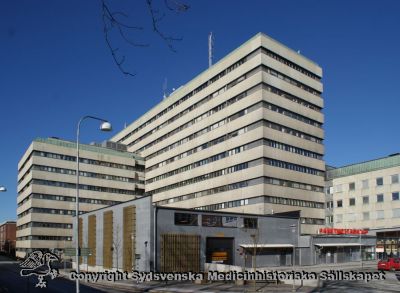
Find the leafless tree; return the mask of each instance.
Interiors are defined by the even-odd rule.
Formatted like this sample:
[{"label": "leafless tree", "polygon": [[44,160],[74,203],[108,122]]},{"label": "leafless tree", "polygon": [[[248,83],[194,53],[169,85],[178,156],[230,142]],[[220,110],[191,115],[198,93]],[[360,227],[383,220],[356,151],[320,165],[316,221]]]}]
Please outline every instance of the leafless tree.
[{"label": "leafless tree", "polygon": [[116,267],[118,271],[119,269],[119,258],[121,254],[122,243],[121,232],[121,228],[119,224],[116,225],[115,233],[115,237],[113,237],[113,252],[115,253],[116,263]]},{"label": "leafless tree", "polygon": [[[151,44],[133,40],[130,36],[133,31],[143,31],[145,28],[139,25],[134,25],[127,23],[132,21],[126,12],[118,11],[114,11],[106,2],[106,0],[101,0],[102,11],[103,29],[104,37],[113,59],[118,68],[124,75],[135,76],[131,71],[125,68],[124,63],[126,60],[126,56],[122,53],[120,53],[120,47],[114,45],[111,39],[111,33],[114,29],[122,39],[122,40],[131,46],[136,47],[147,47]],[[167,16],[166,11],[169,11],[177,13],[184,13],[190,8],[189,5],[183,3],[176,0],[163,0],[163,5],[158,6],[151,0],[144,0],[150,16],[151,18],[151,30],[163,40],[171,51],[176,52],[176,51],[173,45],[175,41],[181,41],[182,37],[174,37],[162,31],[161,26],[161,21]]]}]

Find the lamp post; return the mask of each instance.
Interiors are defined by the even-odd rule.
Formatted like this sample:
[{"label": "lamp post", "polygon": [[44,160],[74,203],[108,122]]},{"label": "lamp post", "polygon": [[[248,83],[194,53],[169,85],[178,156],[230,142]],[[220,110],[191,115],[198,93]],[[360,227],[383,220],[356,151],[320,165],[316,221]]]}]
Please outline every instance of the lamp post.
[{"label": "lamp post", "polygon": [[362,240],[361,235],[362,235],[361,231],[362,232],[360,228],[359,230],[359,235],[360,251],[360,260],[361,268],[363,268],[363,264],[362,251]]},{"label": "lamp post", "polygon": [[[293,245],[292,258],[292,269],[294,273],[295,265],[295,251],[296,245]],[[296,237],[296,231],[298,228],[298,222],[297,225],[295,224],[290,225],[291,229],[292,228],[291,232],[292,232],[294,236],[294,241]],[[293,273],[293,281],[292,288],[292,292],[295,292],[295,278]]]},{"label": "lamp post", "polygon": [[0,192],[6,192],[7,191],[6,187],[2,186],[0,186]]},{"label": "lamp post", "polygon": [[[108,121],[104,119],[92,116],[83,116],[79,121],[77,126],[76,141],[76,163],[77,161],[76,168],[76,206],[75,215],[76,219],[75,220],[76,226],[75,230],[76,260],[76,270],[79,275],[79,217],[79,162],[79,143],[80,127],[82,122],[87,119],[91,119],[101,121],[100,130],[103,131],[112,131],[112,126]],[[79,280],[77,277],[76,284],[76,293],[79,293]]]}]

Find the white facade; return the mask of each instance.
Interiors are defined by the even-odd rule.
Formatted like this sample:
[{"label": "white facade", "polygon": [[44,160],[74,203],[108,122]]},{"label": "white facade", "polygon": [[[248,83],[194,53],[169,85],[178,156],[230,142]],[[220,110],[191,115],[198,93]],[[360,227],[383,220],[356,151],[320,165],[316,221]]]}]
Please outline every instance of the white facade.
[{"label": "white facade", "polygon": [[333,202],[329,204],[333,207],[333,217],[334,227],[342,228],[368,228],[371,232],[380,230],[400,228],[400,186],[399,182],[400,170],[400,155],[396,155],[342,167],[329,171],[328,174],[332,181],[332,186]]},{"label": "white facade", "polygon": [[315,63],[265,35],[260,33],[176,91],[111,139],[128,146],[128,151],[135,152],[146,158],[146,193],[152,195],[155,204],[173,207],[269,214],[297,210],[301,210],[302,233],[316,233],[318,226],[324,224],[324,147],[322,83],[322,69]]},{"label": "white facade", "polygon": [[[35,139],[22,157],[18,165],[17,228],[17,257],[24,257],[26,253],[38,249],[61,249],[65,247],[71,247],[73,234],[72,225],[73,216],[75,212],[76,180],[76,144],[68,141],[48,138],[50,139]],[[85,212],[132,199],[144,193],[144,163],[141,158],[131,153],[114,150],[102,147],[81,144],[80,149],[80,211]]]}]

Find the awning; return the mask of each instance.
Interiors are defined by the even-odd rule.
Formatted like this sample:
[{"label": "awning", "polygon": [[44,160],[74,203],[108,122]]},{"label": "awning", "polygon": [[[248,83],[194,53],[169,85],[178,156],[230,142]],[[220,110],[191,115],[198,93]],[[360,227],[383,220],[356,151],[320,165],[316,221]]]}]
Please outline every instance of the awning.
[{"label": "awning", "polygon": [[[322,247],[343,247],[356,246],[360,246],[360,243],[322,243],[318,244],[314,244],[314,245]],[[375,245],[371,245],[361,244],[361,246],[373,246]]]},{"label": "awning", "polygon": [[256,247],[257,248],[292,248],[295,246],[291,244],[240,244],[241,247],[246,248],[254,248],[255,245]]}]

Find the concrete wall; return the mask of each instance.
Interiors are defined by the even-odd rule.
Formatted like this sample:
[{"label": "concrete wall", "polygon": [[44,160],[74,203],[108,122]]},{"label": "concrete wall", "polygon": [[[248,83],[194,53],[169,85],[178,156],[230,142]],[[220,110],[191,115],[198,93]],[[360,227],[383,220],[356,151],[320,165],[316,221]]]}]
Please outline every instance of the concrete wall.
[{"label": "concrete wall", "polygon": [[[233,265],[243,266],[245,262],[244,257],[240,255],[239,248],[241,244],[254,244],[250,234],[257,233],[255,229],[247,229],[243,228],[243,217],[253,217],[258,218],[259,232],[259,237],[258,244],[290,244],[297,245],[298,237],[297,224],[298,226],[298,219],[290,218],[281,218],[270,216],[238,215],[238,214],[204,212],[167,209],[159,208],[157,212],[157,269],[160,269],[160,256],[161,252],[160,247],[161,235],[167,233],[194,234],[201,236],[201,264],[206,263],[206,243],[207,237],[234,237],[234,243],[233,252],[234,250]],[[205,227],[201,226],[201,216],[199,216],[199,226],[183,226],[174,224],[174,216],[175,212],[213,215],[232,216],[238,217],[238,227],[234,228],[226,227]],[[267,254],[258,252],[257,257],[257,267],[274,265],[278,265],[277,260],[281,249],[275,249]],[[286,254],[286,263],[290,263],[292,251],[290,247]],[[247,265],[251,267],[251,257],[248,256]]]},{"label": "concrete wall", "polygon": [[[136,268],[141,271],[150,271],[150,263],[152,260],[152,253],[151,244],[153,243],[152,238],[151,216],[152,214],[151,197],[144,197],[142,198],[126,202],[118,205],[105,208],[90,212],[80,216],[83,220],[83,243],[84,247],[87,247],[88,235],[88,219],[90,215],[96,215],[96,261],[97,267],[89,267],[90,270],[102,270],[103,258],[103,218],[104,212],[112,210],[113,212],[113,235],[114,243],[118,243],[118,239],[120,242],[119,253],[118,257],[114,248],[113,261],[113,268],[117,270],[117,260],[119,269],[122,270],[123,264],[123,224],[123,208],[134,205],[136,208],[136,234],[135,238],[136,254],[140,254],[140,259],[136,260]],[[86,268],[86,259],[84,259],[85,264],[81,264],[81,268]],[[120,236],[117,238],[117,233]]]}]

